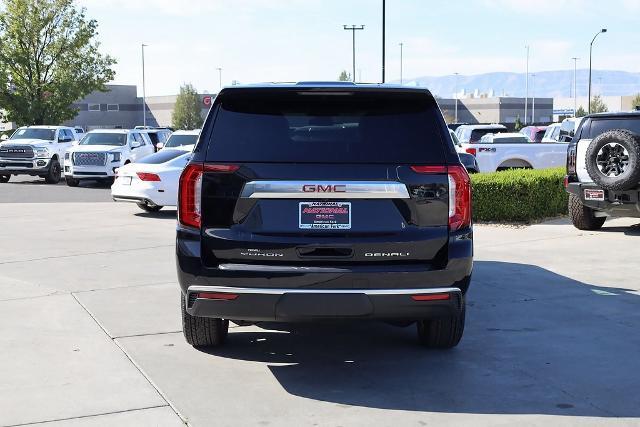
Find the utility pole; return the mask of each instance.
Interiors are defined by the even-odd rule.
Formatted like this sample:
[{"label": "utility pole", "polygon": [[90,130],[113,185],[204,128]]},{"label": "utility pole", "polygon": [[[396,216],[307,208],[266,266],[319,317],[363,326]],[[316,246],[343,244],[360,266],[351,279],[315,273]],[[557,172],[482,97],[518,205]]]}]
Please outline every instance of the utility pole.
[{"label": "utility pole", "polygon": [[217,67],[216,69],[218,70],[219,76],[219,92],[222,88],[222,67]]},{"label": "utility pole", "polygon": [[524,120],[524,124],[527,125],[528,107],[529,85],[529,61],[530,47],[531,46],[527,45],[525,46],[526,50],[526,78],[525,87],[526,85],[525,92],[525,103]]},{"label": "utility pole", "polygon": [[596,39],[600,34],[608,32],[606,28],[602,28],[598,33],[596,33],[592,40],[590,44],[589,65],[589,71],[588,94],[588,109],[589,115],[591,112],[591,98],[592,76],[592,55],[593,45]]},{"label": "utility pole", "polygon": [[400,83],[402,86],[403,82],[403,42],[399,43],[400,49]]},{"label": "utility pole", "polygon": [[574,68],[573,87],[574,107],[574,115],[572,116],[576,117],[577,105],[577,60],[581,58],[575,57],[571,58],[574,62]]},{"label": "utility pole", "polygon": [[455,123],[458,123],[458,81],[459,73],[457,72],[455,72],[455,95],[454,93],[455,101]]},{"label": "utility pole", "polygon": [[385,41],[386,21],[386,5],[385,0],[382,0],[382,83],[385,83]]},{"label": "utility pole", "polygon": [[347,26],[349,25],[343,25],[343,29],[346,30],[352,31],[352,54],[353,68],[353,72],[352,76],[353,82],[356,82],[356,70],[355,49],[355,32],[358,30],[364,30],[364,25],[357,26],[355,25]]},{"label": "utility pole", "polygon": [[142,67],[143,89],[143,126],[147,127],[146,126],[146,95],[145,74],[145,52],[144,48],[148,45],[143,44],[141,45],[142,49]]},{"label": "utility pole", "polygon": [[536,74],[532,73],[532,112],[531,125],[535,124],[535,80]]}]

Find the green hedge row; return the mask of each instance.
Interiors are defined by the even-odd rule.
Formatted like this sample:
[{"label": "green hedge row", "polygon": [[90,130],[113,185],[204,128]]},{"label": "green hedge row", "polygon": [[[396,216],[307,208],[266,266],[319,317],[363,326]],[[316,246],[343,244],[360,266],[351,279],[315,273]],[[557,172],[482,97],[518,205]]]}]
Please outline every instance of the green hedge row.
[{"label": "green hedge row", "polygon": [[568,196],[564,188],[563,183],[565,172],[565,168],[555,168],[551,169],[527,170],[517,169],[491,173],[471,174],[471,179],[473,191],[473,216],[475,221],[526,222],[567,214],[567,208]]}]

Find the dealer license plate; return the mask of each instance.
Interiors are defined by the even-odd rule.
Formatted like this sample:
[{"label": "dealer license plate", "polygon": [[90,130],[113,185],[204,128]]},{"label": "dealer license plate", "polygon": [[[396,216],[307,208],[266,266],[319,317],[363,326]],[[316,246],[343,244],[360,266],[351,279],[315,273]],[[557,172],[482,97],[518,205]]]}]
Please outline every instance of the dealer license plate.
[{"label": "dealer license plate", "polygon": [[585,189],[584,192],[584,198],[585,200],[594,201],[604,201],[605,197],[604,190],[594,189]]},{"label": "dealer license plate", "polygon": [[299,229],[351,229],[351,202],[299,202]]}]

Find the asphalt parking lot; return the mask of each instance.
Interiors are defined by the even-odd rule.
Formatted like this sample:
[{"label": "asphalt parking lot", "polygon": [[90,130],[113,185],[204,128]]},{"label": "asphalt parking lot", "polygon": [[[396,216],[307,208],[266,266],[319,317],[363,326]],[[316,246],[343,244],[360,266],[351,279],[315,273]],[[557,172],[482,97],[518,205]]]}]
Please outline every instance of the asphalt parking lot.
[{"label": "asphalt parking lot", "polygon": [[640,228],[637,220],[619,219],[608,222],[601,232],[580,232],[561,219],[528,227],[476,226],[476,260],[465,335],[458,348],[449,352],[427,351],[417,345],[414,327],[398,328],[376,323],[336,324],[297,327],[270,325],[232,328],[226,348],[206,352],[194,350],[184,342],[180,329],[179,300],[173,257],[175,211],[146,214],[133,205],[111,203],[108,188],[50,186],[28,177],[0,186],[0,426],[46,423],[51,426],[164,425],[223,426],[378,426],[587,425],[640,426],[640,265],[636,261]]}]

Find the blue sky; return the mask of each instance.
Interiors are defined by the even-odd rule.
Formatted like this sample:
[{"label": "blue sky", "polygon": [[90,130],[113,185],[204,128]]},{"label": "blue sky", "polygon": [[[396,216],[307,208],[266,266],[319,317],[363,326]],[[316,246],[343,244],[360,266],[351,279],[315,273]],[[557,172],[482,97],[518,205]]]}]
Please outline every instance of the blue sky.
[{"label": "blue sky", "polygon": [[[142,85],[140,43],[146,43],[147,95],[165,95],[177,93],[181,82],[192,82],[199,91],[218,91],[218,66],[222,67],[223,86],[235,79],[244,83],[270,81],[334,80],[343,69],[351,71],[351,33],[342,29],[343,24],[364,24],[366,29],[357,33],[357,69],[363,81],[379,81],[381,57],[381,0],[78,0],[78,4],[87,8],[88,17],[97,19],[103,50],[118,59],[116,83]],[[599,37],[594,48],[594,68],[640,72],[640,0],[530,0],[460,0],[456,1],[408,0],[387,0],[387,80],[399,79],[400,70],[399,43],[404,43],[404,78],[445,75],[457,72],[468,75],[494,71],[525,72],[525,45],[531,45],[530,71],[570,69],[574,66],[571,57],[580,57],[579,68],[587,68],[589,42],[597,30],[606,26],[610,32]]]}]

